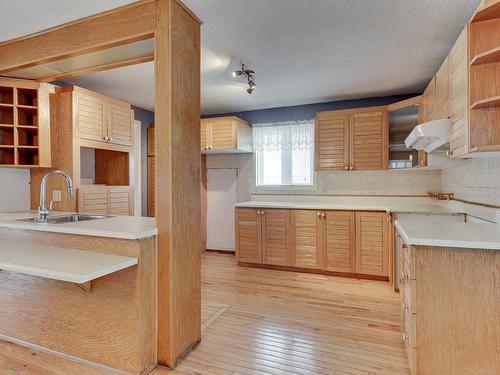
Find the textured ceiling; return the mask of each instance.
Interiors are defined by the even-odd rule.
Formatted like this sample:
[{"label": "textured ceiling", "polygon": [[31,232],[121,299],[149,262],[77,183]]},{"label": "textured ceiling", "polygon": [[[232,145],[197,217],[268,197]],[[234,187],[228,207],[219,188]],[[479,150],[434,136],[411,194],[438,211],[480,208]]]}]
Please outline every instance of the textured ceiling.
[{"label": "textured ceiling", "polygon": [[[206,114],[248,110],[336,100],[407,93],[421,90],[439,67],[480,0],[207,0],[184,0],[186,4],[204,21],[202,28],[202,112]],[[0,40],[9,39],[131,2],[126,0],[85,1],[81,0],[0,0]],[[118,97],[141,107],[153,109],[153,63],[148,63],[78,78],[74,83]],[[253,95],[246,94],[244,81],[231,78],[231,71],[238,68],[242,61],[255,71],[257,87]]]}]

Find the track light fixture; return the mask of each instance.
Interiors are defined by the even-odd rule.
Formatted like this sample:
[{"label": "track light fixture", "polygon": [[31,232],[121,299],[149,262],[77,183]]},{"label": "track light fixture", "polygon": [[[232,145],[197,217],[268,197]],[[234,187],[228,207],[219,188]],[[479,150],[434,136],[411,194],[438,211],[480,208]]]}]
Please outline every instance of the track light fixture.
[{"label": "track light fixture", "polygon": [[245,69],[245,65],[243,64],[242,63],[241,70],[233,71],[233,77],[235,78],[242,75],[247,79],[249,87],[247,90],[248,94],[252,94],[256,86],[254,77],[255,73],[253,70]]}]

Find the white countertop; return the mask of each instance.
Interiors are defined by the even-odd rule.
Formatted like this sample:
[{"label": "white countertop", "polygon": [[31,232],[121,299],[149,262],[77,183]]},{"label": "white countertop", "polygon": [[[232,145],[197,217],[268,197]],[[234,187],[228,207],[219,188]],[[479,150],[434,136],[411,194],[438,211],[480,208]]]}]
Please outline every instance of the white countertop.
[{"label": "white countertop", "polygon": [[156,221],[154,218],[144,217],[119,216],[96,220],[86,221],[75,223],[44,224],[29,222],[17,221],[20,219],[35,217],[37,213],[31,212],[17,212],[15,213],[0,213],[0,228],[22,229],[56,233],[73,234],[89,236],[106,237],[124,239],[139,239],[157,235]]},{"label": "white countertop", "polygon": [[353,196],[318,196],[314,197],[308,196],[277,196],[275,197],[269,197],[273,200],[254,200],[246,202],[237,203],[235,207],[262,208],[317,209],[374,211],[397,212],[407,212],[437,214],[454,214],[459,212],[456,208],[438,201],[424,197],[387,197]]},{"label": "white countertop", "polygon": [[437,225],[436,221],[425,217],[420,217],[417,219],[406,219],[396,220],[396,228],[407,244],[412,245],[448,247],[500,250],[500,224],[486,223],[471,223],[445,222]]},{"label": "white countertop", "polygon": [[0,243],[0,270],[5,270],[52,279],[82,284],[95,279],[121,270],[138,264],[137,258],[94,252],[89,252],[43,245],[36,245],[36,249],[32,244],[21,241],[3,240]]}]

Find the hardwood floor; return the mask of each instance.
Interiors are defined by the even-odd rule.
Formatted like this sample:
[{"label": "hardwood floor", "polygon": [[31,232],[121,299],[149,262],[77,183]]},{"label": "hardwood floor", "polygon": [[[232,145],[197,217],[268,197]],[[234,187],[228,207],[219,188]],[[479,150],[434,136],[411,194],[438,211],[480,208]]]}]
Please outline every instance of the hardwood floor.
[{"label": "hardwood floor", "polygon": [[[160,368],[153,371],[152,375],[217,375],[236,374],[279,375],[298,374],[302,375],[321,374],[351,375],[364,374],[410,374],[400,334],[399,299],[387,283],[272,270],[237,267],[234,256],[214,253],[203,254],[202,322],[203,326],[203,341],[173,371]],[[92,369],[52,356],[0,341],[0,375],[64,375],[71,374],[94,375],[110,374],[104,371]]]}]

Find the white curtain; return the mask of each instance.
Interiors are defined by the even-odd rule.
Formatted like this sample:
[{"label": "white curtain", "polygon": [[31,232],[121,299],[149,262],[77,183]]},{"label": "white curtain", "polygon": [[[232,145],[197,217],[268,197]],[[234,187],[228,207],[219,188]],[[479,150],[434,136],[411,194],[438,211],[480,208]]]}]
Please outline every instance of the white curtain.
[{"label": "white curtain", "polygon": [[297,122],[285,122],[270,124],[253,124],[253,142],[255,151],[301,151],[308,150],[314,146],[314,120]]},{"label": "white curtain", "polygon": [[270,124],[257,124],[253,125],[253,137],[256,165],[256,186],[289,185],[311,185],[313,181],[314,124],[313,120],[308,121],[280,123]]}]

